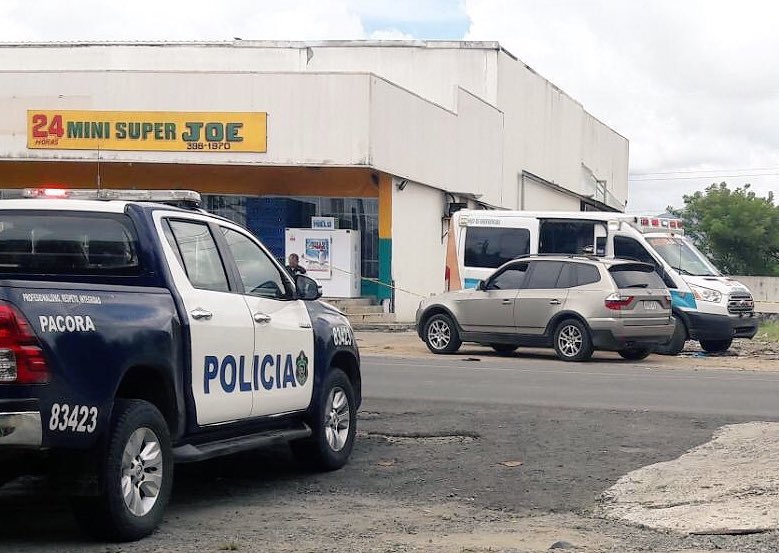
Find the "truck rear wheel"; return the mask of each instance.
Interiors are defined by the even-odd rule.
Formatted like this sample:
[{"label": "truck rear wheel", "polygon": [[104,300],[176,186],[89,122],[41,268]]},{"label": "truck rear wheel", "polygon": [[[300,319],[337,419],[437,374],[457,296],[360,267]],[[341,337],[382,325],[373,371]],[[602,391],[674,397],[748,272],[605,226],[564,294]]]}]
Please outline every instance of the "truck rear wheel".
[{"label": "truck rear wheel", "polygon": [[83,529],[97,538],[115,541],[134,541],[151,534],[160,523],[171,493],[173,474],[173,458],[169,431],[165,420],[157,408],[148,402],[139,400],[116,400],[108,444],[103,452],[99,472],[100,495],[96,497],[73,497],[71,501],[76,518]]}]

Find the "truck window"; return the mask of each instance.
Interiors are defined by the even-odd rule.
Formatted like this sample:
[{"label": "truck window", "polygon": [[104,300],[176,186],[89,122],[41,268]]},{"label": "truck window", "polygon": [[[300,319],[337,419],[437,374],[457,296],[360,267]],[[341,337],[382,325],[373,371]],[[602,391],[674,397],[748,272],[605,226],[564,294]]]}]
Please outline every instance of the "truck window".
[{"label": "truck window", "polygon": [[639,288],[660,289],[667,288],[652,266],[645,265],[623,264],[618,264],[609,268],[609,272],[618,288],[622,289],[627,288]]},{"label": "truck window", "polygon": [[20,273],[32,275],[44,274],[51,275],[127,275],[138,274],[140,269],[136,234],[130,219],[123,215],[86,213],[48,214],[15,211],[0,213],[0,273]]},{"label": "truck window", "polygon": [[266,297],[274,299],[282,299],[291,296],[280,272],[263,250],[247,237],[231,229],[222,227],[221,229],[235,262],[247,295]]},{"label": "truck window", "polygon": [[538,261],[532,263],[533,269],[524,288],[529,289],[552,289],[556,288],[559,276],[560,276],[564,263],[556,261]]},{"label": "truck window", "polygon": [[192,285],[196,288],[217,291],[229,291],[229,286],[223,264],[213,237],[207,224],[198,222],[190,221],[170,220],[169,224],[179,250],[188,277]]},{"label": "truck window", "polygon": [[466,233],[464,258],[465,266],[470,267],[496,268],[513,259],[530,253],[530,233],[528,229],[520,228],[485,227],[468,227]]}]

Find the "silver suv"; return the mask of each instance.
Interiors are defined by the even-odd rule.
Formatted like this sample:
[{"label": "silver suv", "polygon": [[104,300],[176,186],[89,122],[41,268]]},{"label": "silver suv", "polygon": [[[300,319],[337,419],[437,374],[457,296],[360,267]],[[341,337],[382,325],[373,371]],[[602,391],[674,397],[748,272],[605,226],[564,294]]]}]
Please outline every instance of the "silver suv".
[{"label": "silver suv", "polygon": [[590,358],[595,349],[617,351],[624,359],[637,360],[647,357],[655,345],[667,342],[674,332],[670,293],[652,265],[622,260],[559,255],[555,256],[532,256],[507,262],[475,289],[444,293],[421,301],[416,317],[418,334],[434,354],[455,353],[463,342],[474,342],[490,346],[500,354],[509,354],[521,346],[536,347],[554,347],[558,357],[565,361],[581,361]]}]

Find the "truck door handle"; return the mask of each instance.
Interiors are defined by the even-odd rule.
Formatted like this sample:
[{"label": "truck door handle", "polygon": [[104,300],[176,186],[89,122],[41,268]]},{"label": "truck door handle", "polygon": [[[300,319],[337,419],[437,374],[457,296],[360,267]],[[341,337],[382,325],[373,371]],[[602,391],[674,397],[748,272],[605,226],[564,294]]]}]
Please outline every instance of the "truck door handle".
[{"label": "truck door handle", "polygon": [[269,323],[271,320],[271,316],[263,313],[255,313],[253,316],[255,322],[262,324]]},{"label": "truck door handle", "polygon": [[502,302],[503,305],[509,305],[513,303],[513,300],[511,299],[503,299]]},{"label": "truck door handle", "polygon": [[201,308],[197,308],[193,310],[192,309],[191,314],[192,318],[198,320],[209,320],[213,317],[213,313],[205,309]]},{"label": "truck door handle", "polygon": [[559,305],[561,304],[560,300],[556,299],[551,299],[549,303],[551,305]]}]

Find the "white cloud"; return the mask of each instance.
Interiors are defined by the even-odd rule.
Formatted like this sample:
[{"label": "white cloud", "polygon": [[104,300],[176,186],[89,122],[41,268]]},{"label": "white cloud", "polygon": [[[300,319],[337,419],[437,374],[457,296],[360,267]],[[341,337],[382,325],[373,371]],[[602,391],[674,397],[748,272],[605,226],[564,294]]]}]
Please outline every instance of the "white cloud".
[{"label": "white cloud", "polygon": [[[677,170],[762,167],[779,167],[779,127],[776,123],[779,110],[779,65],[772,61],[773,53],[779,50],[779,32],[775,29],[779,14],[779,4],[755,0],[743,0],[737,4],[723,0],[656,0],[644,2],[617,0],[539,1],[531,0],[466,0],[465,9],[472,22],[466,38],[476,40],[499,40],[503,46],[585,105],[585,109],[629,138],[631,173]],[[735,185],[751,181],[758,192],[779,188],[779,176],[724,178],[734,172],[724,170],[701,180],[632,182],[629,208],[664,207],[669,203],[681,205],[681,195],[722,179]]]}]

